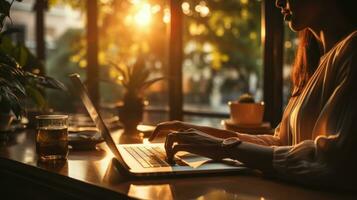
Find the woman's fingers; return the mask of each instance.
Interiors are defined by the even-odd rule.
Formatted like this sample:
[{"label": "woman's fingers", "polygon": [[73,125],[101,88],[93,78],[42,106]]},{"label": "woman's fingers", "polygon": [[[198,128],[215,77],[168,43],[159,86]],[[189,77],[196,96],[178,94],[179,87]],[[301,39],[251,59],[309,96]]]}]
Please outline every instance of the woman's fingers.
[{"label": "woman's fingers", "polygon": [[167,160],[169,163],[173,163],[173,159],[174,155],[172,149],[172,147],[176,139],[175,134],[177,133],[169,133],[166,138],[165,144],[164,148],[165,147],[166,154],[167,158]]},{"label": "woman's fingers", "polygon": [[181,123],[178,121],[171,121],[169,122],[164,122],[157,125],[155,129],[151,135],[148,140],[151,141],[157,137],[160,133],[162,134],[166,134],[173,131],[178,131],[176,130],[180,129]]},{"label": "woman's fingers", "polygon": [[[188,143],[186,142],[189,141],[189,133],[176,132],[172,132],[167,135],[165,143],[165,149],[167,157],[167,159],[169,163],[173,163],[173,159],[174,155],[176,152],[174,152],[174,145],[176,143],[180,144],[184,143]],[[175,145],[176,147],[177,145],[177,144]]]},{"label": "woman's fingers", "polygon": [[166,138],[165,144],[165,148],[167,159],[169,163],[173,163],[173,159],[175,155],[178,151],[184,151],[208,157],[217,160],[224,158],[224,153],[221,148],[221,142],[218,140],[214,141],[210,141],[210,139],[203,136],[190,131],[191,132],[173,132],[168,134]]},{"label": "woman's fingers", "polygon": [[152,133],[148,140],[151,141],[157,136],[162,129],[163,129],[164,125],[160,124],[158,125],[157,125],[155,129]]}]

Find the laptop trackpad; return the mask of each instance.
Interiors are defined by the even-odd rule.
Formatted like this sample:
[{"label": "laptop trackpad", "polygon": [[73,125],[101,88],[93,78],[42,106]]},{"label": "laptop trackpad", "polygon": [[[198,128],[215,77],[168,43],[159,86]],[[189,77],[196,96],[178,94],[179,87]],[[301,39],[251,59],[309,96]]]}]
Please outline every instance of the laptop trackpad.
[{"label": "laptop trackpad", "polygon": [[189,166],[193,168],[197,168],[207,162],[212,160],[206,157],[201,156],[194,154],[186,152],[178,152],[176,155],[182,162]]},{"label": "laptop trackpad", "polygon": [[[197,168],[207,163],[217,162],[209,158],[186,152],[178,152],[176,155],[179,159],[183,163],[193,168]],[[224,160],[220,162],[222,163],[233,166],[242,166],[242,163],[229,159],[224,159]],[[176,162],[177,164],[177,161]]]}]

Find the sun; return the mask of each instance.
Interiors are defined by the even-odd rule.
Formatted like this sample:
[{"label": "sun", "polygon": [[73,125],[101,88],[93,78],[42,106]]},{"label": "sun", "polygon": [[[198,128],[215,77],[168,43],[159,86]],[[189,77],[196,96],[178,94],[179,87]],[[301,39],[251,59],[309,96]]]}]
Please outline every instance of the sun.
[{"label": "sun", "polygon": [[135,23],[139,26],[146,26],[150,25],[152,17],[151,6],[150,4],[146,3],[143,3],[135,14],[134,17]]}]

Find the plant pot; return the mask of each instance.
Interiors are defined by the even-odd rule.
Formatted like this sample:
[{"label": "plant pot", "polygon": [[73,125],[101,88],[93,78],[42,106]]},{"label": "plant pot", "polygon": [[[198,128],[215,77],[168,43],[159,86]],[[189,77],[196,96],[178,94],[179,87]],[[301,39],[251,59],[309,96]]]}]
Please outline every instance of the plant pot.
[{"label": "plant pot", "polygon": [[124,134],[128,134],[133,135],[138,134],[137,126],[141,123],[143,119],[143,115],[144,107],[146,104],[144,100],[142,98],[138,97],[126,97],[128,98],[124,98],[124,102],[120,105],[117,107],[119,118],[119,119],[122,123],[124,126]]},{"label": "plant pot", "polygon": [[10,130],[10,127],[13,120],[14,120],[14,116],[12,114],[6,113],[8,114],[4,113],[0,113],[0,131],[6,131]]}]

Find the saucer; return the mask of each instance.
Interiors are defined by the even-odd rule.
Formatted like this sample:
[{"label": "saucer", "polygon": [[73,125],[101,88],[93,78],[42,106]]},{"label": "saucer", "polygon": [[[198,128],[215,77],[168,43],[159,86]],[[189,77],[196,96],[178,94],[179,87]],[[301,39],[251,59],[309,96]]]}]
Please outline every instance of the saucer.
[{"label": "saucer", "polygon": [[72,149],[77,150],[90,150],[95,149],[96,145],[104,141],[104,140],[99,133],[100,132],[94,131],[82,131],[78,132],[69,132],[68,137],[68,142]]},{"label": "saucer", "polygon": [[225,129],[242,133],[255,134],[272,134],[274,133],[274,129],[271,128],[271,124],[268,122],[264,122],[260,124],[239,124],[235,123],[230,119],[225,119],[227,120],[222,120],[221,123],[225,128]]},{"label": "saucer", "polygon": [[223,120],[223,124],[230,125],[228,126],[233,126],[245,128],[262,129],[270,129],[271,127],[270,123],[268,122],[263,122],[259,124],[238,124],[234,122],[230,119],[225,119],[227,120]]}]

